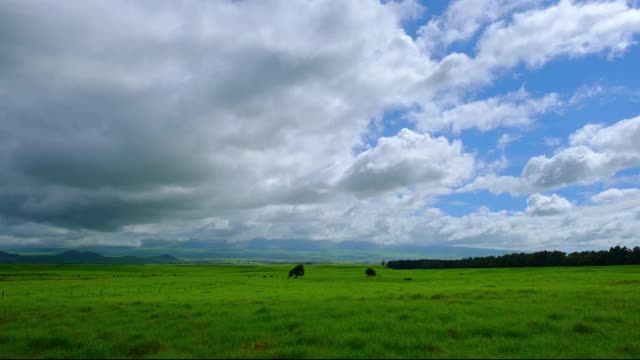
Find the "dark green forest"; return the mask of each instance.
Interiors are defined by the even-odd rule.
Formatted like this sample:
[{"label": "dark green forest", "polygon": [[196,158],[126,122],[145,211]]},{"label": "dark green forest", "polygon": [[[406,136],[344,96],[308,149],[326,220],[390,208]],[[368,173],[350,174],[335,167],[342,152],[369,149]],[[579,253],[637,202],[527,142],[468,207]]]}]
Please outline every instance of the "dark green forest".
[{"label": "dark green forest", "polygon": [[393,260],[386,263],[386,268],[399,269],[439,269],[462,268],[488,268],[511,267],[539,267],[562,266],[597,266],[620,265],[640,265],[640,245],[630,249],[626,247],[615,246],[608,250],[575,252],[569,254],[559,251],[544,251],[529,253],[516,253],[499,256],[473,257],[456,260],[424,259],[412,260]]}]

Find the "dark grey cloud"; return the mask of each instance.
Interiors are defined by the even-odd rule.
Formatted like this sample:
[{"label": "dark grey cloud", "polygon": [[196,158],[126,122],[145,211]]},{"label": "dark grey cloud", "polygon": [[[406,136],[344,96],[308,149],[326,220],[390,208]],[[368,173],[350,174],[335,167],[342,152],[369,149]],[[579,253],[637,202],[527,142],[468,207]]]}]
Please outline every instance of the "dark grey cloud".
[{"label": "dark grey cloud", "polygon": [[[4,46],[0,58],[0,218],[71,228],[115,231],[131,225],[168,221],[192,221],[214,215],[271,205],[325,202],[336,194],[330,183],[354,159],[351,149],[359,144],[370,118],[401,97],[406,90],[402,80],[421,56],[399,27],[399,9],[372,1],[361,5],[333,3],[319,5],[274,1],[269,3],[235,2],[96,2],[6,1],[0,4],[0,41]],[[394,47],[394,51],[381,56],[385,47]]]}]

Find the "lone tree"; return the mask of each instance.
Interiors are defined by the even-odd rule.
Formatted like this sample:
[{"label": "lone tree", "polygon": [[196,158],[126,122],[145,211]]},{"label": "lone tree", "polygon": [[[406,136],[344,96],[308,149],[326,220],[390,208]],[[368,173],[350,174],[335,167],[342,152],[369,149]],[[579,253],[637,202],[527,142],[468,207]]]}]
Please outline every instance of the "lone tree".
[{"label": "lone tree", "polygon": [[376,272],[375,271],[373,268],[367,268],[365,271],[365,273],[367,277],[372,276],[376,276]]},{"label": "lone tree", "polygon": [[296,266],[291,270],[289,272],[289,278],[293,277],[296,278],[299,276],[304,276],[304,268],[302,264],[300,264]]}]

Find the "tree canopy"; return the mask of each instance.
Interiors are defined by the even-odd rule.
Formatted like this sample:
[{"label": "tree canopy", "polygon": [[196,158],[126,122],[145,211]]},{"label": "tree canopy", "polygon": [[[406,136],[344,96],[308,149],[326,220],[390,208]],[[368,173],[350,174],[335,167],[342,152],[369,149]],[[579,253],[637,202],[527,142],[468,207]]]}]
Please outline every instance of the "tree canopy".
[{"label": "tree canopy", "polygon": [[422,269],[455,268],[483,268],[506,267],[536,267],[559,266],[593,266],[616,265],[640,265],[640,247],[629,248],[616,246],[608,250],[575,252],[569,254],[559,251],[544,251],[529,253],[516,253],[499,256],[477,257],[454,260],[424,259],[416,260],[396,260],[388,261],[386,267],[396,269]]},{"label": "tree canopy", "polygon": [[293,268],[293,269],[289,271],[289,278],[293,277],[296,278],[299,276],[301,277],[304,276],[304,266],[301,264],[297,265]]}]

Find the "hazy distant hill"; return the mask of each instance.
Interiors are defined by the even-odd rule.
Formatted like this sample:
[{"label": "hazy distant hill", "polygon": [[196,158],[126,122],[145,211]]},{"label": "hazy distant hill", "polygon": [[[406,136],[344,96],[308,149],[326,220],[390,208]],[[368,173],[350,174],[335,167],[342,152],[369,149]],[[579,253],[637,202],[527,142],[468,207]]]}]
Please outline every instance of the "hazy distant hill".
[{"label": "hazy distant hill", "polygon": [[[339,242],[293,239],[265,239],[257,238],[252,240],[233,242],[222,240],[210,240],[192,239],[182,242],[159,239],[144,239],[139,246],[88,246],[73,249],[78,251],[98,253],[110,256],[157,256],[168,253],[173,254],[181,258],[199,261],[234,262],[238,261],[269,262],[376,262],[383,260],[418,258],[459,259],[466,257],[500,255],[512,252],[504,250],[435,245],[398,245],[386,246],[365,241],[347,241]],[[25,255],[32,253],[54,255],[64,249],[58,249],[31,247],[22,247],[9,250]]]},{"label": "hazy distant hill", "polygon": [[9,264],[173,264],[183,262],[183,261],[171,255],[165,254],[157,256],[149,256],[145,257],[131,256],[112,257],[104,256],[95,252],[70,250],[59,254],[53,255],[18,255],[0,251],[0,263]]}]

